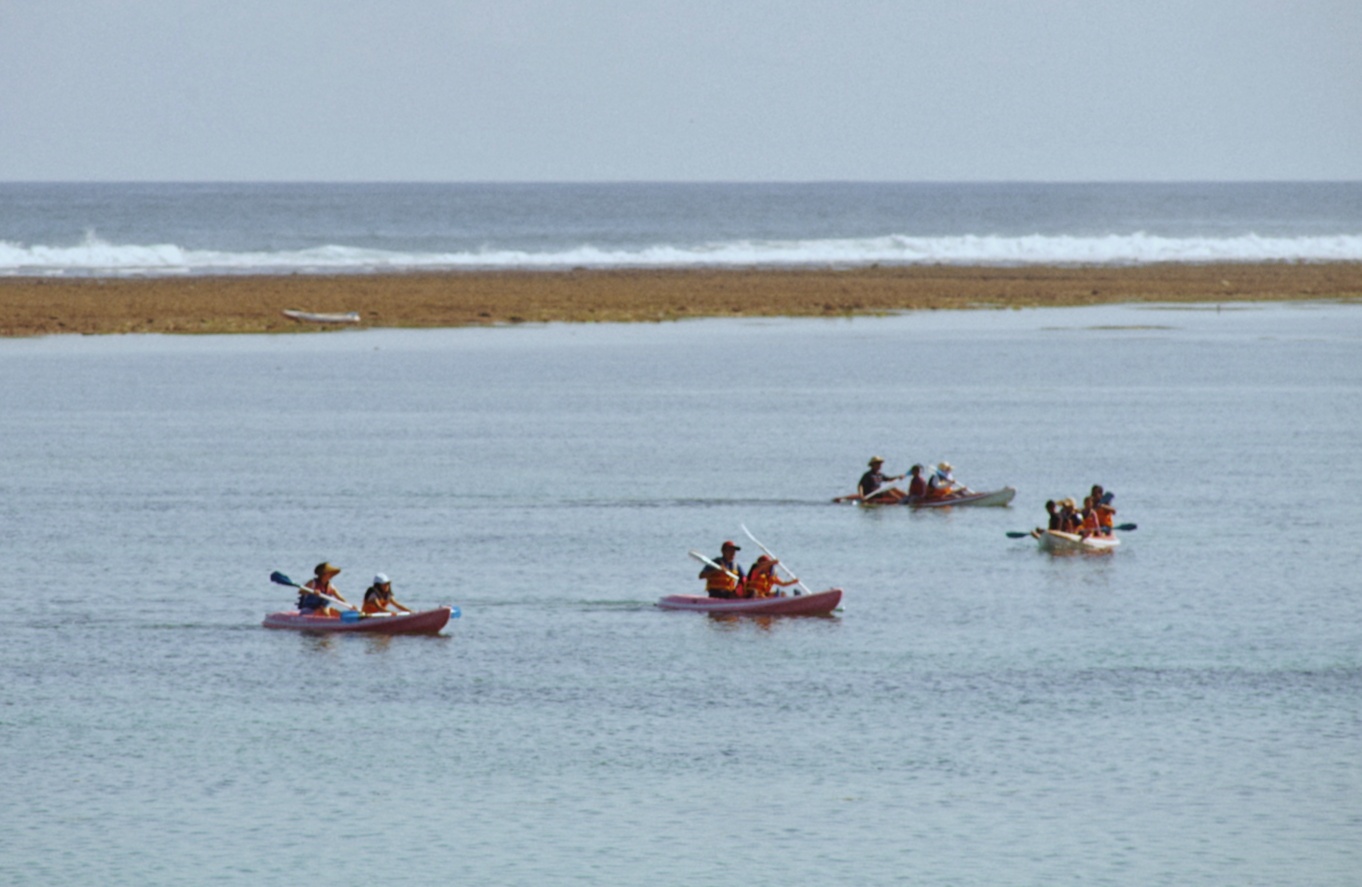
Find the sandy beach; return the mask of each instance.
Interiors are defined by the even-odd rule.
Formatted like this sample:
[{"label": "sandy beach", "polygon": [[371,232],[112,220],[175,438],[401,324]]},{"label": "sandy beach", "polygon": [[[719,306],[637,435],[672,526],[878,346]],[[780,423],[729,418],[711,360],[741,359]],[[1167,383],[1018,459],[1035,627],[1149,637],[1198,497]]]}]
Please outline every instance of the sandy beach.
[{"label": "sandy beach", "polygon": [[850,316],[913,310],[1013,308],[1135,302],[1228,302],[1310,300],[1362,300],[1362,263],[1268,263],[1242,264],[1000,268],[947,266],[869,267],[848,269],[578,270],[555,272],[467,272],[318,276],[309,275],[82,279],[0,278],[0,335],[9,337],[53,334],[298,332],[336,328],[293,321],[281,313],[285,308],[316,312],[359,312],[362,326],[420,328],[536,322],[653,322],[699,317],[766,316]]}]

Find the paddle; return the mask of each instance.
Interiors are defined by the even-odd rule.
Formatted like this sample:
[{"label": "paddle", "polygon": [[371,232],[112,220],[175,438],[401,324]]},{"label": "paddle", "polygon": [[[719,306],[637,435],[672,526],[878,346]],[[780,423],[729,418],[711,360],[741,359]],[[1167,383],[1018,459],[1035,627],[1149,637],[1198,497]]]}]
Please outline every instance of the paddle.
[{"label": "paddle", "polygon": [[294,582],[285,574],[275,570],[270,576],[271,581],[277,584],[294,587],[315,595],[335,605],[345,608],[348,612],[341,616],[346,621],[354,621],[363,617],[360,611],[352,605],[339,599],[322,593]]},{"label": "paddle", "polygon": [[[790,578],[794,580],[799,588],[803,589],[807,593],[812,594],[812,591],[795,576],[791,569],[778,558],[762,543],[752,534],[744,524],[739,524],[743,532],[783,569]],[[799,596],[800,592],[796,590],[795,595]]]},{"label": "paddle", "polygon": [[[1112,528],[1115,531],[1127,532],[1134,531],[1138,528],[1136,523],[1128,523],[1119,525]],[[1005,534],[1010,538],[1025,538],[1033,536],[1034,531],[1025,532],[1010,531]]]},{"label": "paddle", "polygon": [[724,573],[741,583],[741,577],[695,550],[691,550],[687,553],[693,558],[709,566],[714,569]]}]

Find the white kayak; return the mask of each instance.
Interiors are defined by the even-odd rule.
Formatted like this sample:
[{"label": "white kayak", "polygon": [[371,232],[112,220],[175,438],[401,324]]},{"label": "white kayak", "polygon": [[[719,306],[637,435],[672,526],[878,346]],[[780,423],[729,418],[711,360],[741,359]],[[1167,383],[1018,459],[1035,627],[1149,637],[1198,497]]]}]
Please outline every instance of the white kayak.
[{"label": "white kayak", "polygon": [[997,490],[980,492],[964,489],[939,498],[919,497],[907,497],[903,503],[915,508],[934,508],[958,506],[1007,506],[1016,495],[1016,488],[1008,486]]},{"label": "white kayak", "polygon": [[280,313],[296,321],[316,323],[345,324],[360,323],[360,315],[356,312],[334,313],[318,313],[289,309],[285,309]]},{"label": "white kayak", "polygon": [[1077,534],[1051,530],[1045,530],[1036,535],[1040,549],[1054,553],[1105,553],[1113,551],[1120,545],[1120,540],[1113,535],[1083,536]]}]

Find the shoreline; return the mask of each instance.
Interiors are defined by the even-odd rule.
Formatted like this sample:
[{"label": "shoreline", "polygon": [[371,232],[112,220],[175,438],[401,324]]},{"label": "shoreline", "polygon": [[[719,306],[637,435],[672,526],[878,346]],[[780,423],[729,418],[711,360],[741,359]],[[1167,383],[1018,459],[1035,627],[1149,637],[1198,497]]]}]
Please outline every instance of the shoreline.
[{"label": "shoreline", "polygon": [[[867,316],[906,311],[1051,307],[1144,302],[1362,301],[1362,262],[1278,263],[1155,264],[1127,266],[869,266],[837,270],[826,268],[622,269],[547,271],[409,272],[333,275],[271,275],[134,278],[0,278],[0,336],[143,333],[196,334],[302,332],[351,327],[423,328],[554,322],[658,322],[690,318],[767,316],[816,317]],[[345,326],[301,323],[281,315],[284,308],[325,313],[359,312],[362,321]]]}]

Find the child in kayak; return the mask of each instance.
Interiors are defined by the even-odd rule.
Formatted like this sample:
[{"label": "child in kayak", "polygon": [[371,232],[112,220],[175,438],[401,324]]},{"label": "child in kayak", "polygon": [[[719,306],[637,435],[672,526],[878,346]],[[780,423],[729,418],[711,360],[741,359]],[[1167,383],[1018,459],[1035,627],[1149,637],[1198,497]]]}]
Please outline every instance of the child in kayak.
[{"label": "child in kayak", "polygon": [[907,498],[913,502],[919,501],[927,494],[927,482],[922,476],[923,466],[920,464],[916,464],[911,467],[909,474],[910,480],[908,485]]},{"label": "child in kayak", "polygon": [[314,567],[314,578],[308,581],[300,591],[298,601],[298,609],[301,614],[320,616],[338,616],[337,612],[331,608],[330,603],[322,594],[348,604],[344,597],[331,584],[331,580],[342,571],[328,562],[323,562]]},{"label": "child in kayak", "polygon": [[774,569],[779,561],[763,553],[749,570],[744,587],[744,597],[759,598],[765,598],[775,596],[784,596],[783,592],[776,590],[775,586],[789,586],[797,584],[798,579],[782,580],[774,574]]},{"label": "child in kayak", "polygon": [[408,613],[414,612],[407,607],[396,601],[393,597],[390,578],[379,572],[374,578],[371,586],[365,591],[362,609],[363,614],[392,613],[389,607],[395,607],[399,610]]}]

